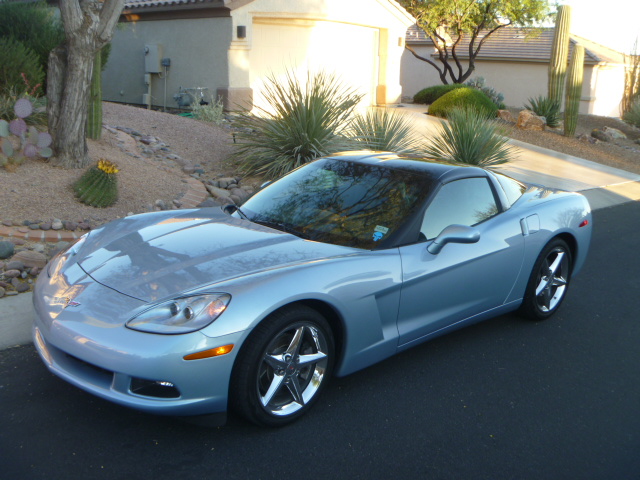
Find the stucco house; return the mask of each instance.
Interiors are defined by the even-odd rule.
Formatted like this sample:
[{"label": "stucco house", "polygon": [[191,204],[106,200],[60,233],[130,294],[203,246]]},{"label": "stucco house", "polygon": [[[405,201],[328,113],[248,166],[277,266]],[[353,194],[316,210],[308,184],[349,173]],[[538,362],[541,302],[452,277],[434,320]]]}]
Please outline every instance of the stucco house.
[{"label": "stucco house", "polygon": [[[548,69],[554,33],[554,28],[546,28],[533,31],[525,28],[505,27],[490,35],[476,59],[476,68],[471,77],[484,76],[487,85],[504,94],[506,106],[522,107],[529,98],[547,94]],[[571,34],[570,47],[580,42],[585,48],[584,76],[580,112],[598,115],[618,117],[624,86],[624,54]],[[416,58],[408,50],[402,56],[401,81],[404,97],[411,97],[421,89],[442,83],[435,68]],[[422,56],[437,59],[435,47],[423,31],[414,25],[407,30],[406,43]],[[457,50],[465,69],[468,61],[468,42],[462,41]]]},{"label": "stucco house", "polygon": [[343,81],[364,93],[363,105],[395,103],[401,99],[400,65],[406,31],[415,20],[393,0],[210,0],[132,0],[127,2],[112,42],[112,52],[103,76],[104,99],[110,101],[172,107],[178,106],[173,97],[181,88],[204,87],[212,98],[220,97],[227,111],[251,107],[260,101],[260,89],[267,75],[282,75],[286,68],[300,75],[321,70],[338,73]]}]

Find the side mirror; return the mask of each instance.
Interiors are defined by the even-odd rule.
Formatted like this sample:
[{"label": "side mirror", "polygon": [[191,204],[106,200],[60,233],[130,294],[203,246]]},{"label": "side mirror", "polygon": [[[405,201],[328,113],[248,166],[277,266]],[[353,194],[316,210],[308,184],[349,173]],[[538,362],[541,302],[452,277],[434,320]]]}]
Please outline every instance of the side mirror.
[{"label": "side mirror", "polygon": [[237,209],[237,207],[235,204],[231,203],[232,204],[226,204],[221,207],[222,211],[228,215],[230,215],[234,213]]},{"label": "side mirror", "polygon": [[447,227],[441,232],[427,248],[428,252],[435,255],[438,254],[447,243],[460,243],[469,244],[478,242],[480,238],[480,234],[478,230],[468,226],[454,224]]}]

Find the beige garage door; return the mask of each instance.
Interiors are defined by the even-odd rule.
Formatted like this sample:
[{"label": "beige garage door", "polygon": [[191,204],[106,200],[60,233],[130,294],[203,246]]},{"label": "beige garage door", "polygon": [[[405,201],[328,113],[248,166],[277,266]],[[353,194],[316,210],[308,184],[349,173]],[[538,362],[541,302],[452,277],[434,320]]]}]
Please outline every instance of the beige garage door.
[{"label": "beige garage door", "polygon": [[263,105],[260,93],[265,77],[271,73],[281,77],[285,69],[294,70],[300,78],[305,78],[308,71],[315,72],[322,70],[338,74],[343,81],[365,95],[362,102],[364,106],[374,105],[376,88],[378,81],[378,31],[372,28],[329,22],[254,20],[253,29],[253,38],[250,55],[251,69],[251,86],[254,91],[254,100],[256,104]]}]

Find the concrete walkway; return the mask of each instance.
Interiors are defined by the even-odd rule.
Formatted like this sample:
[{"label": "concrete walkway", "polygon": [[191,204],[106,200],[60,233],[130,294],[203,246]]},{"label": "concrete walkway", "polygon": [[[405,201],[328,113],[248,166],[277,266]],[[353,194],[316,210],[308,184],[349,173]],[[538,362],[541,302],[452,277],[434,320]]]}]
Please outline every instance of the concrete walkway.
[{"label": "concrete walkway", "polygon": [[[581,192],[587,197],[593,210],[640,199],[640,175],[609,167],[593,162],[514,140],[509,140],[522,150],[516,161],[495,168],[523,182],[540,184],[552,188]],[[0,299],[0,349],[31,342],[31,327],[34,316],[31,292]],[[438,132],[441,120],[426,115],[426,105],[404,105],[400,107],[389,107],[410,117],[417,131],[426,136],[430,136]]]}]

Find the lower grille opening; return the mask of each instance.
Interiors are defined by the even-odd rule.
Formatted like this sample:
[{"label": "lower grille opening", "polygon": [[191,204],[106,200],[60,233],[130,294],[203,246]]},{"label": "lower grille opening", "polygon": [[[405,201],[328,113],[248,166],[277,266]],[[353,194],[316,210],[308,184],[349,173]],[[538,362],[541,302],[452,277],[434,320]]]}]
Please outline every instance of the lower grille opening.
[{"label": "lower grille opening", "polygon": [[132,393],[143,396],[161,398],[176,398],[180,397],[180,393],[173,383],[166,381],[157,381],[138,378],[132,378],[130,389]]}]

